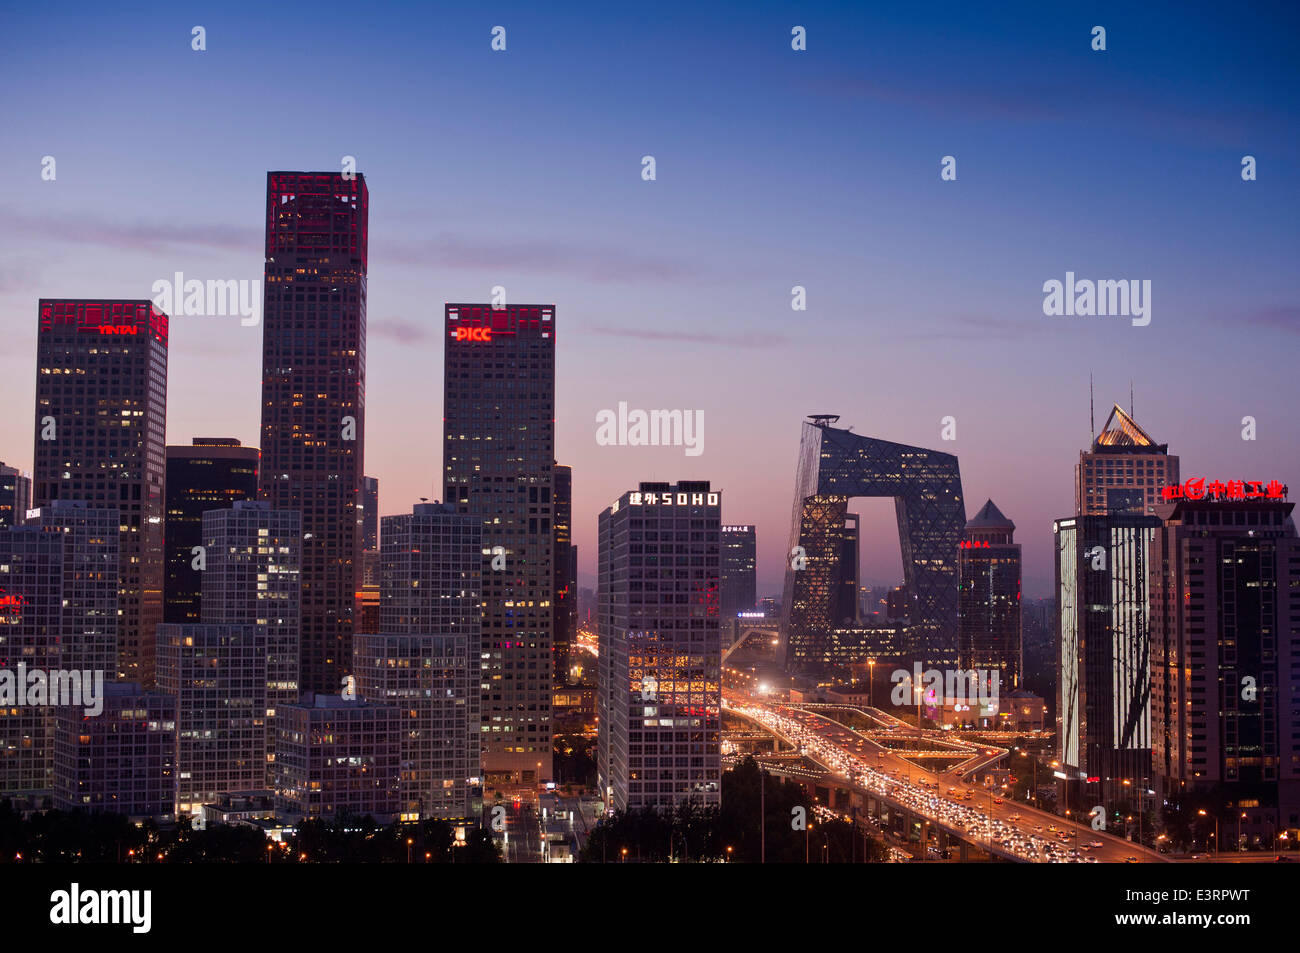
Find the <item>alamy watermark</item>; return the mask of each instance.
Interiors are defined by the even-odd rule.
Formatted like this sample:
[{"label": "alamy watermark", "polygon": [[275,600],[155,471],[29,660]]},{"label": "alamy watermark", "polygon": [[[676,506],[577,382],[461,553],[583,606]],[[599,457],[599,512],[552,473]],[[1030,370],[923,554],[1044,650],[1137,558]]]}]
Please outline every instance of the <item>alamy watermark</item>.
[{"label": "alamy watermark", "polygon": [[62,706],[82,707],[86,716],[98,716],[103,711],[103,694],[104,672],[100,670],[56,670],[28,669],[25,663],[19,662],[14,669],[0,669],[0,708]]},{"label": "alamy watermark", "polygon": [[686,456],[699,456],[704,450],[704,410],[629,410],[626,402],[619,402],[617,410],[603,409],[596,414],[596,443],[601,446],[684,446]]},{"label": "alamy watermark", "polygon": [[170,317],[185,316],[241,316],[241,326],[250,327],[260,323],[261,279],[244,279],[210,280],[185,279],[182,272],[176,272],[173,279],[159,279],[152,284],[153,306]]},{"label": "alamy watermark", "polygon": [[898,707],[917,704],[916,690],[921,689],[921,699],[931,704],[947,704],[977,706],[989,712],[997,712],[1000,684],[1000,671],[995,669],[941,670],[936,669],[922,670],[920,662],[914,664],[913,670],[897,669],[891,673],[890,679],[894,686],[891,692],[891,703]]},{"label": "alamy watermark", "polygon": [[1151,279],[1111,280],[1076,279],[1074,272],[1067,270],[1064,283],[1053,278],[1043,283],[1042,290],[1044,294],[1043,313],[1048,316],[1131,316],[1133,326],[1147,326],[1151,320]]}]

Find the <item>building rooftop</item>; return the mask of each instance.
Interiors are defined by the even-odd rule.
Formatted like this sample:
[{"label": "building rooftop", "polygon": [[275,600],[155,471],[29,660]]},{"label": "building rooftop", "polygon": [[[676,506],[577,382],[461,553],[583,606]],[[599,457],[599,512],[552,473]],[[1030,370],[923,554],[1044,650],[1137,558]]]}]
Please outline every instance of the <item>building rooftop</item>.
[{"label": "building rooftop", "polygon": [[1015,524],[1001,512],[993,502],[989,499],[973,518],[967,521],[967,528],[1004,528],[1015,530]]},{"label": "building rooftop", "polygon": [[1167,453],[1167,444],[1157,444],[1129,413],[1125,412],[1118,404],[1114,404],[1101,432],[1096,437],[1092,446],[1092,451],[1134,451],[1156,453]]}]

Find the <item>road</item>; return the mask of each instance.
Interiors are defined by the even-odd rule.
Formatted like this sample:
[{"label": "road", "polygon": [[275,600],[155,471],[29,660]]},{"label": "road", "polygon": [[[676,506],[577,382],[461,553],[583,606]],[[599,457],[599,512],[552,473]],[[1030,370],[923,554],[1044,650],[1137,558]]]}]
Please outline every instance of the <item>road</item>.
[{"label": "road", "polygon": [[[807,707],[784,705],[733,692],[725,693],[724,706],[762,725],[823,766],[842,784],[907,809],[940,828],[1006,858],[1026,862],[1153,862],[1170,862],[1167,857],[1129,842],[998,796],[993,791],[965,783],[962,777],[1005,756],[1006,750],[991,747],[969,751],[970,757],[942,772],[929,771],[900,756],[894,750]],[[937,751],[940,741],[899,723],[887,735],[903,744],[911,731],[913,748]],[[855,709],[880,724],[889,717],[873,709]]]}]

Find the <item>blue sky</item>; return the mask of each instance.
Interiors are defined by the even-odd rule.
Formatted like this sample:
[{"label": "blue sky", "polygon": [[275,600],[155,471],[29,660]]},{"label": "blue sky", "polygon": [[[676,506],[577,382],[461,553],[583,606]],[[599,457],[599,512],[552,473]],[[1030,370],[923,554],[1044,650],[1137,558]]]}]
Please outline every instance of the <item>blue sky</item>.
[{"label": "blue sky", "polygon": [[[556,303],[559,332],[558,459],[575,465],[575,523],[583,576],[593,571],[595,514],[638,480],[710,479],[723,488],[725,519],[759,525],[761,592],[779,586],[801,418],[835,411],[858,432],[958,453],[971,514],[990,496],[1020,527],[1028,595],[1050,588],[1050,520],[1072,508],[1072,466],[1088,438],[1087,374],[1096,373],[1099,416],[1135,382],[1137,420],[1182,458],[1184,474],[1300,482],[1295,359],[1300,332],[1294,261],[1298,243],[1297,16],[1295,5],[1143,4],[927,4],[914,11],[850,4],[649,5],[624,11],[601,5],[492,4],[470,11],[396,3],[31,8],[0,14],[0,76],[8,93],[0,151],[0,313],[8,344],[0,355],[0,459],[30,467],[36,298],[43,296],[146,297],[160,277],[260,279],[266,170],[335,168],[353,154],[371,189],[366,471],[380,478],[382,513],[438,493],[443,301],[487,300],[496,284],[514,301]],[[168,442],[222,434],[257,443],[261,332],[229,317],[172,321]],[[1151,279],[1152,324],[1138,329],[1122,318],[1044,317],[1042,283],[1071,270],[1081,277]],[[596,446],[595,413],[618,406],[705,410],[705,450]],[[892,505],[863,501],[864,575],[884,583],[900,573]],[[957,417],[957,441],[940,442],[940,418]],[[789,49],[793,25],[807,27],[807,52]],[[792,286],[807,287],[808,311],[790,310]],[[956,156],[957,181],[939,180],[942,156]],[[1240,440],[1242,416],[1258,418],[1258,440]],[[1239,163],[1255,155],[1259,180],[1242,182]],[[490,50],[491,27],[507,28],[507,51]],[[1092,26],[1107,28],[1107,51],[1090,49]],[[57,180],[40,180],[42,156],[57,158]],[[190,50],[192,26],[206,27],[207,50]],[[657,180],[641,180],[641,156],[656,157]]]}]

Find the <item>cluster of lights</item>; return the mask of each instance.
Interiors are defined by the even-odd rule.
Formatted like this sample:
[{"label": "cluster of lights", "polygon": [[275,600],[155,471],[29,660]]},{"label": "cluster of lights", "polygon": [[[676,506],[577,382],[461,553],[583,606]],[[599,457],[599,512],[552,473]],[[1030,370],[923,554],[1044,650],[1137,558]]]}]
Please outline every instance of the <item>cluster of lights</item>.
[{"label": "cluster of lights", "polygon": [[[891,776],[871,766],[855,754],[836,744],[827,736],[818,716],[795,709],[771,709],[757,705],[738,704],[726,706],[796,745],[800,753],[825,764],[832,773],[874,793],[884,796],[927,818],[928,822],[948,827],[962,836],[983,840],[992,848],[1030,862],[1097,862],[1095,857],[1084,857],[1078,850],[1070,851],[1047,836],[1020,830],[1014,822],[995,819],[990,812],[945,800],[935,790]],[[984,749],[984,754],[990,757],[997,755],[997,750]],[[843,733],[850,730],[829,722]],[[991,802],[995,796],[989,790],[988,796]]]}]

